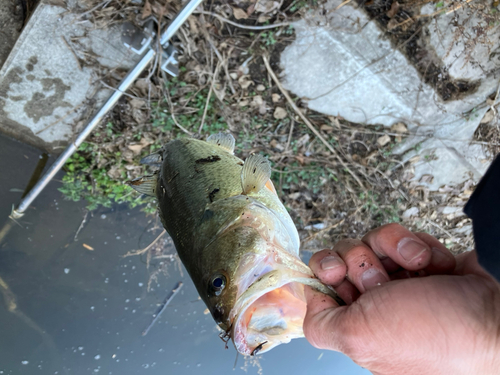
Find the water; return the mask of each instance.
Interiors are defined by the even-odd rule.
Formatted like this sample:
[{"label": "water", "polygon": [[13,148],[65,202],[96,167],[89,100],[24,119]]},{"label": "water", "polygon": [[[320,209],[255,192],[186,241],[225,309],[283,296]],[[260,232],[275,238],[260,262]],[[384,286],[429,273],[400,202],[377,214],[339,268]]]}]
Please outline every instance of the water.
[{"label": "water", "polygon": [[[137,209],[133,210],[120,206],[110,209],[100,208],[90,216],[75,242],[74,238],[84,216],[85,203],[64,201],[58,190],[60,175],[46,188],[18,224],[14,225],[0,246],[0,276],[12,293],[8,302],[5,291],[0,296],[0,374],[120,374],[218,374],[231,372],[237,374],[258,374],[259,368],[248,364],[247,372],[241,369],[246,361],[240,356],[233,372],[236,353],[232,346],[226,351],[211,316],[203,314],[205,307],[185,271],[182,278],[174,262],[169,268],[168,276],[160,276],[152,291],[147,292],[149,274],[144,259],[137,257],[122,258],[128,251],[144,247],[159,234],[146,232],[152,221]],[[263,374],[370,374],[342,354],[315,349],[303,338],[259,356]],[[0,136],[0,227],[14,204],[18,203],[36,165],[41,152]],[[162,302],[179,280],[185,285],[146,336],[141,335]],[[12,308],[13,297],[17,307]],[[83,243],[94,249],[90,251]]]}]

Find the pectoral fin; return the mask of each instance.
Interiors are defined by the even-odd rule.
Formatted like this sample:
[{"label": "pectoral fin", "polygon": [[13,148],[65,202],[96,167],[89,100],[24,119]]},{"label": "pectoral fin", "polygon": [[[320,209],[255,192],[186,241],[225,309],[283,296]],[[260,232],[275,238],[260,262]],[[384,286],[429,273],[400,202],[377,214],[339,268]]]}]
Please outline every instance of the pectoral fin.
[{"label": "pectoral fin", "polygon": [[156,197],[156,190],[158,174],[153,175],[140,177],[127,182],[127,184],[140,193],[151,196]]},{"label": "pectoral fin", "polygon": [[220,133],[209,136],[206,141],[209,143],[214,144],[222,148],[232,154],[234,153],[235,144],[235,140],[233,136],[232,135],[228,133],[224,133],[220,132]]},{"label": "pectoral fin", "polygon": [[241,173],[241,179],[243,191],[243,194],[246,195],[250,193],[256,193],[260,191],[266,184],[270,178],[271,174],[271,167],[267,158],[257,154],[251,154],[246,160],[243,166]]}]

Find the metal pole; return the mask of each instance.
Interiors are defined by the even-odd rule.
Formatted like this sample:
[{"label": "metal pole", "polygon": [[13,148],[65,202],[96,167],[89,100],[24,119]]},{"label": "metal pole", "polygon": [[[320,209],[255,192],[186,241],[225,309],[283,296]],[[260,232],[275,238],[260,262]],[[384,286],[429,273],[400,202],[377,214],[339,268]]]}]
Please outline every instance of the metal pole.
[{"label": "metal pole", "polygon": [[[29,206],[66,162],[77,150],[87,137],[99,123],[104,116],[110,111],[123,94],[138,77],[146,67],[153,59],[156,53],[153,49],[149,49],[143,56],[136,66],[132,69],[122,81],[116,90],[105,103],[80,134],[75,141],[70,144],[33,188],[20,203],[17,209],[13,209],[11,216],[16,219],[22,217]],[[161,45],[166,44],[173,35],[177,32],[180,27],[193,12],[203,0],[191,0],[172,21],[165,31],[162,34],[160,40]]]}]

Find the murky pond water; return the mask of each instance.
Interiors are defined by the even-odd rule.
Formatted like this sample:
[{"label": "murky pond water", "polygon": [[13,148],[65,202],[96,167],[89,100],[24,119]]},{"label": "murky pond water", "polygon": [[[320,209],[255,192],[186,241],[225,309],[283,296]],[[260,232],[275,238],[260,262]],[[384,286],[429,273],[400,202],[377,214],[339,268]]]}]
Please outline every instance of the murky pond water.
[{"label": "murky pond water", "polygon": [[[66,202],[57,190],[60,185],[56,177],[41,194],[18,224],[14,224],[0,245],[0,370],[0,374],[144,374],[203,374],[244,373],[245,359],[240,356],[234,369],[236,352],[232,346],[226,351],[211,316],[204,314],[205,307],[185,271],[182,276],[175,263],[168,266],[168,275],[161,275],[148,293],[147,286],[150,274],[142,257],[123,257],[128,251],[141,248],[150,243],[159,232],[151,232],[152,220],[136,209],[132,211],[121,205],[110,209],[101,208],[90,215],[75,241],[75,236],[84,216],[84,202]],[[262,374],[370,374],[339,353],[316,350],[303,338],[275,349],[259,357]],[[13,205],[18,203],[40,156],[39,151],[0,136],[0,229],[4,224]],[[141,336],[158,307],[180,280],[185,285],[146,336]],[[247,362],[246,374],[256,374],[260,369]]]}]

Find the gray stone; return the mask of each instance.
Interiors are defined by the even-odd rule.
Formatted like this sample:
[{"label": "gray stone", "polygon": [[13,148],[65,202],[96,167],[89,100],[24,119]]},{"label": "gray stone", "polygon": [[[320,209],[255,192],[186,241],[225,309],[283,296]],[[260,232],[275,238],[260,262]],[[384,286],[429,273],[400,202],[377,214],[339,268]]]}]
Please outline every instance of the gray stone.
[{"label": "gray stone", "polygon": [[107,29],[98,29],[91,23],[62,7],[42,3],[37,7],[9,56],[0,71],[0,130],[20,139],[53,152],[60,152],[75,134],[78,122],[82,125],[110,94],[109,90],[103,88],[99,79],[102,74],[117,69],[129,70],[137,62],[138,56],[127,50],[121,42],[121,29],[118,24]]},{"label": "gray stone", "polygon": [[[403,154],[405,162],[417,154],[422,156],[415,166],[415,179],[419,181],[423,175],[432,174],[435,179],[421,183],[436,191],[441,185],[460,183],[471,175],[477,180],[487,169],[487,159],[481,147],[470,142],[478,125],[488,108],[485,103],[487,96],[496,91],[498,80],[494,78],[499,68],[497,52],[500,47],[500,29],[494,29],[488,37],[493,42],[488,46],[475,46],[471,53],[475,59],[467,58],[462,45],[455,43],[457,32],[452,22],[453,14],[438,17],[427,25],[427,31],[420,41],[425,44],[429,55],[448,71],[450,82],[465,82],[475,89],[452,98],[443,98],[436,88],[424,82],[419,71],[400,50],[394,47],[385,37],[375,22],[369,20],[364,11],[355,7],[352,2],[335,11],[341,0],[330,0],[322,11],[326,16],[313,14],[294,24],[297,35],[296,41],[286,48],[281,57],[285,87],[307,101],[309,108],[330,115],[339,115],[352,122],[390,126],[399,122],[407,124],[411,136],[394,149],[394,153]],[[434,9],[434,4],[422,8],[422,12],[429,13]],[[470,25],[477,25],[477,20]]]}]

